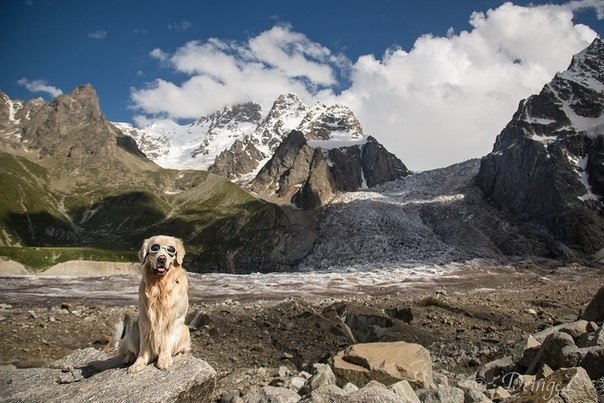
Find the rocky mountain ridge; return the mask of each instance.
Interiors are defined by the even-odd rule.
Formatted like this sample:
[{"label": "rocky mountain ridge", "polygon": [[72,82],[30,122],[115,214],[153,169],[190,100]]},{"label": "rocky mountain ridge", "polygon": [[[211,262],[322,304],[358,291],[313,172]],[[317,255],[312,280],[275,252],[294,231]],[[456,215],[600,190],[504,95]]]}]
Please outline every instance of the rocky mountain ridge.
[{"label": "rocky mountain ridge", "polygon": [[119,251],[136,250],[140,245],[140,240],[157,233],[167,233],[183,238],[188,245],[188,267],[193,271],[215,271],[280,270],[293,264],[308,252],[314,240],[313,231],[305,225],[295,225],[296,214],[287,212],[278,206],[258,200],[227,180],[203,171],[177,171],[163,169],[145,157],[131,137],[125,135],[105,119],[100,110],[97,96],[91,85],[84,85],[47,103],[33,102],[17,103],[2,94],[0,98],[0,123],[4,129],[0,133],[0,181],[4,190],[0,199],[0,247],[22,247],[35,256],[35,247],[48,246],[100,248]]},{"label": "rocky mountain ridge", "polygon": [[[101,246],[107,248],[136,248],[141,237],[158,231],[183,237],[191,252],[187,267],[194,271],[258,272],[294,270],[338,270],[406,267],[422,262],[438,264],[487,258],[495,260],[541,258],[569,260],[602,259],[603,224],[601,195],[604,94],[602,41],[596,40],[586,51],[576,56],[568,71],[558,74],[542,92],[522,102],[517,113],[498,137],[493,152],[480,161],[468,161],[447,168],[409,175],[404,165],[371,138],[354,130],[354,126],[328,107],[315,107],[318,127],[295,120],[303,109],[292,95],[280,100],[294,111],[287,120],[310,131],[290,131],[282,142],[272,142],[271,131],[247,143],[263,157],[259,146],[276,149],[249,185],[250,191],[280,200],[281,206],[261,200],[227,180],[203,171],[164,170],[144,157],[134,142],[102,117],[93,89],[85,86],[48,103],[11,101],[0,96],[0,165],[0,178],[6,191],[0,198],[1,242],[6,246],[72,245]],[[243,114],[256,120],[253,105]],[[216,118],[205,123],[230,122]],[[269,127],[289,128],[283,122]],[[330,128],[328,137],[321,134],[324,127]],[[283,201],[311,211],[293,208]]]},{"label": "rocky mountain ridge", "polygon": [[495,205],[548,230],[556,239],[573,249],[586,254],[593,254],[604,248],[604,207],[602,203],[604,192],[604,43],[596,38],[589,47],[574,57],[568,69],[558,75],[537,94],[522,101],[515,115],[497,138],[492,152],[483,158],[477,180],[480,187]]},{"label": "rocky mountain ridge", "polygon": [[280,144],[275,151],[272,158],[263,166],[251,183],[251,190],[260,194],[275,195],[279,198],[292,201],[295,206],[305,209],[313,209],[325,204],[333,198],[337,192],[364,189],[407,176],[411,173],[398,158],[389,152],[371,136],[350,137],[346,135],[339,137],[320,131],[312,136],[325,136],[320,140],[309,140],[301,131],[292,131]]},{"label": "rocky mountain ridge", "polygon": [[127,123],[113,123],[124,133],[134,138],[141,149],[148,157],[163,167],[178,169],[208,169],[214,173],[233,179],[252,174],[268,161],[279,144],[292,130],[301,131],[308,140],[328,140],[332,135],[358,138],[364,136],[361,124],[350,109],[342,105],[329,105],[318,103],[311,107],[306,106],[296,94],[288,93],[278,97],[264,118],[259,104],[251,102],[227,106],[188,125],[182,126],[170,120],[160,120],[142,128],[138,129]]},{"label": "rocky mountain ridge", "polygon": [[142,128],[136,128],[128,123],[113,123],[123,132],[134,139],[145,154],[152,160],[164,168],[177,169],[206,169],[213,164],[217,155],[236,141],[242,139],[254,130],[261,121],[260,105],[251,102],[235,105],[229,105],[207,116],[203,116],[193,123],[186,125],[181,125],[171,120],[160,120]]},{"label": "rocky mountain ridge", "polygon": [[[139,130],[123,124],[118,125],[124,131],[131,134],[153,160],[164,166],[191,166],[193,159],[197,168],[206,167],[211,172],[249,186],[259,196],[269,198],[276,196],[279,201],[292,202],[295,206],[305,209],[312,209],[327,203],[337,191],[351,191],[400,178],[410,173],[401,161],[391,154],[372,137],[364,136],[361,124],[350,109],[342,105],[329,105],[318,103],[311,107],[306,106],[297,95],[290,93],[279,96],[266,116],[260,120],[260,106],[252,103],[228,106],[209,116],[201,118],[180,135],[176,134],[177,129],[163,130],[169,122],[157,123]],[[290,135],[294,131],[302,136],[304,148],[298,147]],[[282,160],[281,154],[302,152],[301,156],[291,156],[291,164]],[[282,151],[291,145],[294,150]],[[201,145],[195,149],[194,144],[201,141]],[[256,129],[249,130],[256,123]],[[177,145],[187,143],[186,147]],[[291,171],[295,159],[296,165]],[[276,185],[283,182],[284,186]]]}]

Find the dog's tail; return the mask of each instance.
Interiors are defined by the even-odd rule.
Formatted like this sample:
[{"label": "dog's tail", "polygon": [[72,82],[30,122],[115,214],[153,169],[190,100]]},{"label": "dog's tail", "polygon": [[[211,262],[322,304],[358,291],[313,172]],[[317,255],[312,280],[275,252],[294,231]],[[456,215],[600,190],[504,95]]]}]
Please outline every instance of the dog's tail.
[{"label": "dog's tail", "polygon": [[136,314],[131,310],[127,310],[122,319],[115,324],[114,329],[112,340],[112,345],[117,349],[121,340],[125,337],[127,333],[129,328],[133,325],[136,319]]}]

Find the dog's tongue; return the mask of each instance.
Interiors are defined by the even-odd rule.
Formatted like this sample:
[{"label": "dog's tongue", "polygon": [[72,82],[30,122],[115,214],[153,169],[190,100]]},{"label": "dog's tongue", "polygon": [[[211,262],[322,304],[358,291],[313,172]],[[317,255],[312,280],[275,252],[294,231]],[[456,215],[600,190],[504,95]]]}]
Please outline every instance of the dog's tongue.
[{"label": "dog's tongue", "polygon": [[160,266],[156,268],[156,274],[161,275],[165,275],[167,271],[165,267]]}]

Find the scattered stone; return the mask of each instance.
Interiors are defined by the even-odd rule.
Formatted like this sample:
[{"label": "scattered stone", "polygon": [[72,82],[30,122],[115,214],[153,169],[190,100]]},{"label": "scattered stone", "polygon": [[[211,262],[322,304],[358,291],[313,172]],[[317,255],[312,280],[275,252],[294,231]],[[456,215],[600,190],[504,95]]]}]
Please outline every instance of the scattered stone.
[{"label": "scattered stone", "polygon": [[62,303],[60,309],[65,310],[70,313],[71,313],[75,312],[75,309],[73,305],[69,303]]},{"label": "scattered stone", "polygon": [[487,397],[482,391],[474,387],[462,387],[464,394],[464,403],[490,403],[493,401]]},{"label": "scattered stone", "polygon": [[463,390],[455,387],[446,386],[442,386],[435,389],[421,389],[417,391],[416,390],[417,396],[422,403],[464,403],[464,399],[465,399]]},{"label": "scattered stone", "polygon": [[337,400],[340,403],[365,403],[369,402],[392,403],[401,403],[401,398],[391,391],[385,388],[377,387],[364,387],[356,391],[352,392]]},{"label": "scattered stone", "polygon": [[387,387],[383,384],[382,383],[375,380],[372,380],[365,385],[364,388],[382,388],[387,389]]},{"label": "scattered stone", "polygon": [[591,379],[598,379],[604,376],[604,346],[598,346],[585,349],[580,349],[583,353],[586,349],[585,355],[581,357],[580,366],[585,369]]},{"label": "scattered stone", "polygon": [[448,378],[446,375],[438,373],[433,373],[433,383],[437,386],[449,386],[449,383]]},{"label": "scattered stone", "polygon": [[283,403],[297,403],[301,398],[297,393],[289,389],[281,387],[266,386],[244,396],[241,400],[245,403],[264,403],[268,402]]},{"label": "scattered stone", "polygon": [[594,346],[604,346],[604,324],[603,326],[599,328],[595,334],[593,340],[592,338],[591,345]]},{"label": "scattered stone", "polygon": [[284,386],[297,392],[301,390],[305,384],[307,380],[303,377],[299,376],[295,376],[295,377],[290,378],[285,382]]},{"label": "scattered stone", "polygon": [[579,320],[573,322],[560,324],[560,325],[549,327],[539,332],[532,335],[538,342],[543,343],[547,337],[554,333],[561,332],[568,333],[574,340],[584,334],[589,332],[590,326],[588,320]]},{"label": "scattered stone", "polygon": [[536,374],[536,378],[537,380],[546,378],[554,372],[551,368],[551,367],[546,364],[543,364],[537,372]]},{"label": "scattered stone", "polygon": [[219,402],[220,403],[239,403],[243,402],[238,391],[236,391],[224,395],[220,397]]},{"label": "scattered stone", "polygon": [[487,363],[481,367],[477,374],[477,378],[485,379],[488,384],[492,384],[498,379],[502,376],[509,373],[514,369],[515,365],[513,361],[511,356],[507,356]]},{"label": "scattered stone", "polygon": [[346,394],[350,393],[359,389],[357,386],[351,383],[347,383],[342,389]]},{"label": "scattered stone", "polygon": [[524,342],[519,344],[520,348],[519,352],[515,354],[514,358],[526,367],[530,366],[541,347],[542,343],[538,341],[531,335],[529,335]]},{"label": "scattered stone", "polygon": [[307,381],[301,391],[303,394],[307,394],[312,391],[326,385],[336,385],[336,378],[330,366],[326,364],[315,363],[313,366],[315,371],[311,378]]},{"label": "scattered stone", "polygon": [[548,401],[555,402],[574,403],[597,402],[597,393],[586,371],[580,367],[573,368],[563,368],[556,371],[544,379],[538,380],[532,384],[525,386],[520,394],[511,398],[508,402],[544,402]]},{"label": "scattered stone", "polygon": [[336,385],[325,385],[313,391],[304,399],[300,402],[313,403],[329,403],[333,402],[346,395],[347,393],[341,389]]},{"label": "scattered stone", "polygon": [[496,387],[498,388],[492,389],[487,389],[484,393],[487,397],[489,399],[493,401],[501,401],[510,397],[511,395],[507,390],[500,386]]},{"label": "scattered stone", "polygon": [[402,380],[391,385],[387,388],[392,391],[398,396],[406,403],[421,403],[415,392],[407,380]]}]

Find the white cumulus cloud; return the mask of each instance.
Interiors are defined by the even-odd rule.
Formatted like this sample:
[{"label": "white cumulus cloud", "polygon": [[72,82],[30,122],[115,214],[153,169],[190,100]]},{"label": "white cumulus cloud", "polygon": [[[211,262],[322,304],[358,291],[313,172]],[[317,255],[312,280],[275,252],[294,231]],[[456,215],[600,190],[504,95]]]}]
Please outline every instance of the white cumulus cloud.
[{"label": "white cumulus cloud", "polygon": [[391,49],[380,59],[370,56],[362,56],[354,65],[350,87],[336,99],[348,105],[357,113],[367,132],[374,135],[413,169],[420,170],[445,166],[471,158],[482,156],[490,152],[496,136],[511,118],[520,100],[538,92],[557,72],[568,68],[572,55],[584,49],[597,35],[586,26],[573,24],[573,14],[568,8],[557,6],[522,7],[506,3],[498,8],[484,13],[474,13],[469,20],[473,29],[444,37],[423,36],[417,40],[411,50]]},{"label": "white cumulus cloud", "polygon": [[41,92],[46,93],[53,97],[55,97],[62,94],[64,92],[62,90],[50,85],[46,81],[39,79],[35,80],[31,80],[24,78],[17,81],[18,84],[24,87],[31,92]]},{"label": "white cumulus cloud", "polygon": [[[282,93],[295,92],[308,103],[319,101],[342,103],[352,108],[361,121],[366,133],[374,136],[413,170],[430,169],[485,155],[490,151],[496,136],[511,118],[520,100],[538,92],[556,73],[567,67],[573,55],[587,46],[597,35],[589,27],[573,23],[573,11],[590,8],[602,13],[601,3],[594,0],[577,0],[563,5],[519,6],[507,3],[486,12],[476,12],[469,16],[471,30],[457,33],[450,29],[444,38],[427,34],[417,39],[411,50],[388,48],[380,58],[367,54],[352,62],[286,26],[279,25],[242,43],[215,39],[189,42],[171,54],[156,48],[150,55],[186,77],[181,83],[158,79],[145,88],[133,89],[131,95],[134,107],[145,119],[166,117],[195,119],[230,103],[256,101],[266,108]],[[337,78],[344,74],[351,85],[341,92]]]},{"label": "white cumulus cloud", "polygon": [[326,48],[309,40],[305,35],[291,31],[290,27],[278,25],[243,43],[229,42],[214,38],[204,41],[190,41],[170,55],[162,49],[154,49],[149,55],[163,63],[167,63],[176,71],[187,74],[188,78],[181,84],[158,79],[146,88],[132,90],[131,97],[136,108],[145,113],[161,117],[193,119],[212,112],[228,103],[255,101],[268,108],[277,97],[286,92],[294,92],[309,102],[331,93],[329,87],[337,84],[334,71],[342,62],[341,56],[334,55]]}]

